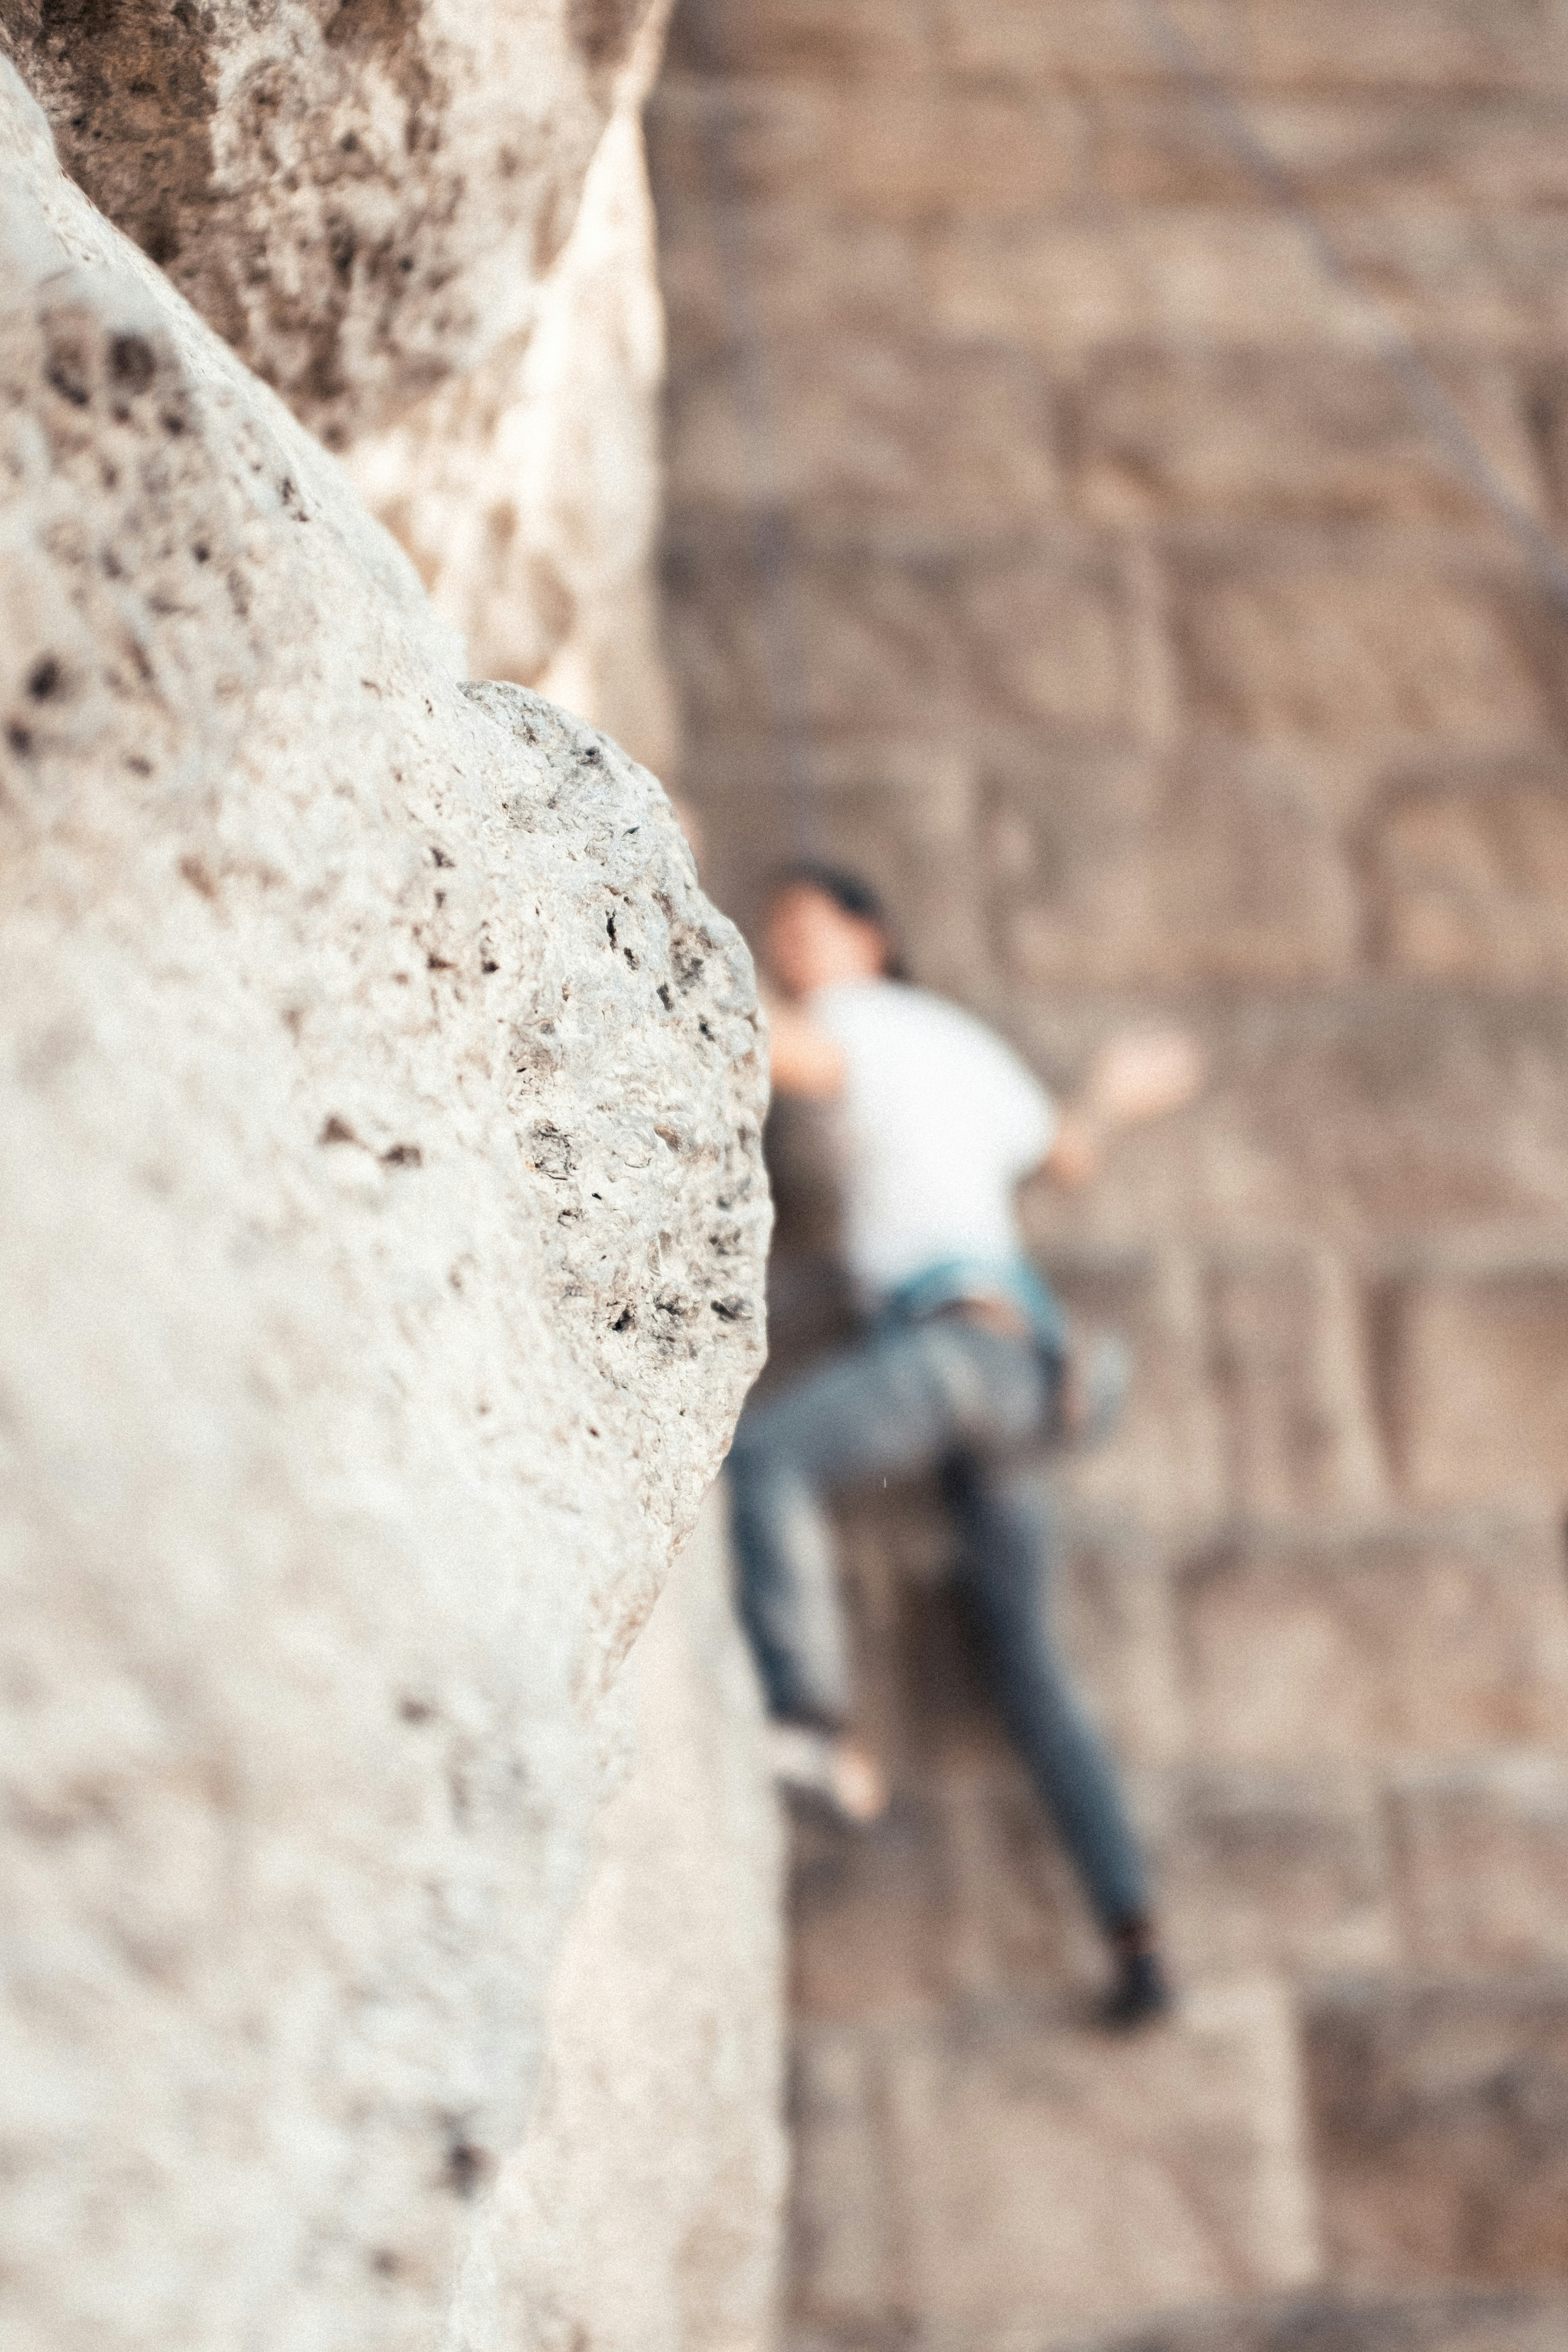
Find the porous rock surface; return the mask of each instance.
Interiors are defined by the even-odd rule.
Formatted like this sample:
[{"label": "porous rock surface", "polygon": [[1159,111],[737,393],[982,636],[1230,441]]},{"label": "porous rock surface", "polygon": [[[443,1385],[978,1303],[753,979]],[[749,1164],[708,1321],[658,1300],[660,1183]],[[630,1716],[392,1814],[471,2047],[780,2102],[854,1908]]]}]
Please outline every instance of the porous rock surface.
[{"label": "porous rock surface", "polygon": [[389,428],[360,438],[344,456],[367,501],[413,556],[437,607],[464,635],[475,672],[524,682],[603,726],[659,772],[670,772],[677,733],[659,646],[649,562],[658,524],[658,399],[665,352],[641,120],[630,100],[613,118],[591,164],[575,225],[526,325],[502,340],[478,367],[432,394]]},{"label": "porous rock surface", "polygon": [[598,1873],[569,1927],[549,2007],[548,2066],[535,2130],[502,2178],[463,2274],[455,2315],[458,2343],[595,2347],[595,2352],[761,2352],[769,2341],[784,2165],[783,2135],[766,2126],[781,2106],[782,1906],[772,1897],[779,1824],[772,1794],[738,1728],[760,1724],[760,1696],[728,1596],[728,1529],[717,1489],[626,1664],[637,1761],[601,1817]]},{"label": "porous rock surface", "polygon": [[309,427],[350,461],[363,494],[410,551],[438,607],[466,635],[474,673],[532,685],[607,730],[667,773],[675,739],[647,577],[658,509],[656,396],[664,352],[639,110],[659,58],[668,0],[223,0],[168,7],[160,0],[0,0],[0,34],[52,122],[67,170]]},{"label": "porous rock surface", "polygon": [[[605,739],[518,688],[464,685],[456,642],[321,450],[58,172],[40,113],[0,62],[0,1461],[5,1864],[11,1926],[1,2132],[8,2342],[26,2347],[431,2345],[500,2165],[522,2140],[542,2072],[552,1969],[591,1857],[593,1815],[630,1727],[616,1675],[708,1486],[760,1351],[759,1058],[749,960],[703,898],[658,786]],[[704,1702],[741,1777],[756,1703],[732,1661]],[[767,1836],[724,1864],[768,1906]],[[772,2160],[766,2081],[749,2081],[758,2172]]]},{"label": "porous rock surface", "polygon": [[64,165],[99,207],[155,261],[204,317],[331,446],[389,419],[438,383],[465,373],[531,314],[537,287],[571,235],[589,163],[626,86],[640,91],[652,73],[667,10],[661,0],[5,0],[0,24],[15,60],[54,125]]}]

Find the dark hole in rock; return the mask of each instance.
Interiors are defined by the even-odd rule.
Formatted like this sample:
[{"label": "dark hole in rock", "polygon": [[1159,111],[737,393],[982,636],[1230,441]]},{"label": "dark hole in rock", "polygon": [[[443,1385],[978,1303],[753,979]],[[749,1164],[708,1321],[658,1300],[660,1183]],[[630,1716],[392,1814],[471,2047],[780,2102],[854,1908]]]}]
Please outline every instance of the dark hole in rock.
[{"label": "dark hole in rock", "polygon": [[110,371],[112,381],[135,394],[144,390],[152,381],[156,371],[156,354],[145,338],[136,334],[121,334],[111,339],[109,351]]},{"label": "dark hole in rock", "polygon": [[86,406],[90,397],[90,382],[83,353],[79,349],[66,345],[57,347],[51,354],[46,373],[46,379],[51,387],[74,406]]},{"label": "dark hole in rock", "polygon": [[490,2160],[488,2153],[461,2136],[454,2136],[449,2142],[447,2154],[446,2168],[448,2184],[455,2194],[463,2199],[471,2198],[477,2191],[489,2168]]},{"label": "dark hole in rock", "polygon": [[574,1172],[575,1162],[570,1139],[552,1123],[545,1121],[536,1126],[532,1135],[535,1155],[532,1164],[536,1170],[552,1181],[563,1181]]},{"label": "dark hole in rock", "polygon": [[27,677],[26,685],[28,695],[38,700],[47,700],[60,692],[64,684],[64,674],[58,659],[51,655],[45,655],[35,664]]}]

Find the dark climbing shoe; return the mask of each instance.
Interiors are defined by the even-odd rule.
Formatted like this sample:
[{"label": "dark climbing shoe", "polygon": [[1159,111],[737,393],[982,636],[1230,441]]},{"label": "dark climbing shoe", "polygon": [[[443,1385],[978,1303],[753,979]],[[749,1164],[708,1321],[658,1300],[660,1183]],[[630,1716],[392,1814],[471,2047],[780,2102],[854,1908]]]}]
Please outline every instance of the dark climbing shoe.
[{"label": "dark climbing shoe", "polygon": [[1131,2032],[1150,2024],[1169,2013],[1173,2004],[1173,1992],[1159,1955],[1152,1950],[1133,1950],[1119,1958],[1117,1981],[1100,2007],[1100,2021],[1109,2031]]}]

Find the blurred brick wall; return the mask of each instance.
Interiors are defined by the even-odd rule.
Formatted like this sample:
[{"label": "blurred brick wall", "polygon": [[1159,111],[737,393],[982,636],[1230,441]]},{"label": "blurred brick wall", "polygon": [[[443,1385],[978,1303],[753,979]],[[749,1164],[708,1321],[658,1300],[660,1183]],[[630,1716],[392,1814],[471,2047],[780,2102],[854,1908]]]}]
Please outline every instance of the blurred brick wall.
[{"label": "blurred brick wall", "polygon": [[[1171,2032],[1110,2052],[1080,2030],[1094,1941],[988,1712],[920,1496],[879,1497],[846,1517],[871,1711],[900,1786],[887,1830],[855,1850],[801,1842],[796,1881],[799,2173],[794,2325],[799,2347],[1121,2346],[1523,2352],[1568,2334],[1568,963],[1567,630],[1517,543],[1436,443],[1378,347],[1378,312],[1334,281],[1163,59],[1137,5],[1068,0],[686,0],[650,126],[670,341],[665,609],[713,888],[742,915],[796,835],[871,871],[903,914],[915,973],[992,1017],[1058,1083],[1123,1015],[1176,1015],[1202,1029],[1215,1076],[1201,1108],[1129,1148],[1089,1202],[1027,1202],[1031,1239],[1075,1300],[1137,1338],[1140,1378],[1125,1435],[1068,1481],[1061,1607],[1157,1846],[1186,2007]],[[1378,306],[1415,339],[1505,488],[1549,531],[1568,520],[1568,11],[1552,0],[1183,0],[1175,13]],[[820,1203],[778,1286],[784,1347],[832,1320],[810,1268]]]}]

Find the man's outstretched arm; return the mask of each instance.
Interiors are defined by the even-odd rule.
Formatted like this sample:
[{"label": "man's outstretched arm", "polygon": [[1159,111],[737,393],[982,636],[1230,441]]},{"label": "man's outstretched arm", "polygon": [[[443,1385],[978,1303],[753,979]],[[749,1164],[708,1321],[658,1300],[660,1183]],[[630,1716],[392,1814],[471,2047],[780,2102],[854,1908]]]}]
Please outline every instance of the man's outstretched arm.
[{"label": "man's outstretched arm", "polygon": [[1085,1086],[1075,1101],[1061,1111],[1054,1140],[1041,1165],[1043,1172],[1066,1189],[1080,1189],[1097,1174],[1111,1144],[1126,1129],[1177,1109],[1194,1097],[1204,1082],[1205,1064],[1201,1048],[1185,1032],[1128,1032],[1110,1038],[1096,1056]]}]

